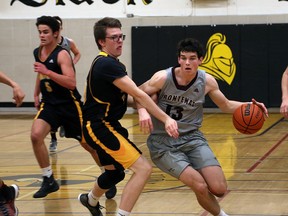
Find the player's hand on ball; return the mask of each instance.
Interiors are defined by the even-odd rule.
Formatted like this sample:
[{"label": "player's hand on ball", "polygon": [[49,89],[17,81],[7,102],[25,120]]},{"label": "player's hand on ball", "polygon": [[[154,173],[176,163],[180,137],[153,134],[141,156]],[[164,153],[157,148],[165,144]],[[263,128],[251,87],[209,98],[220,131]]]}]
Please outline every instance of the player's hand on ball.
[{"label": "player's hand on ball", "polygon": [[267,108],[265,107],[267,106],[263,105],[265,104],[257,101],[253,98],[252,99],[252,103],[256,105],[262,110],[265,115],[266,119],[267,118],[269,117]]}]

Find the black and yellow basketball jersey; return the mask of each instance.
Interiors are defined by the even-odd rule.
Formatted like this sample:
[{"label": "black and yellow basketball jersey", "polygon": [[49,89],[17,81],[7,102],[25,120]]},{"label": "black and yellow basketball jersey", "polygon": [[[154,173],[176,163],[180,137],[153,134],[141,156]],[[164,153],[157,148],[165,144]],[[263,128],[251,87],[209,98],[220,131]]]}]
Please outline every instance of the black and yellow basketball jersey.
[{"label": "black and yellow basketball jersey", "polygon": [[83,117],[85,121],[92,120],[97,120],[104,119],[108,121],[116,121],[121,119],[125,113],[127,108],[127,94],[123,92],[113,84],[113,81],[119,78],[126,76],[127,74],[125,66],[117,59],[101,51],[98,56],[93,60],[87,79],[87,83],[84,96]]},{"label": "black and yellow basketball jersey", "polygon": [[[74,100],[80,100],[81,96],[76,87],[74,90],[70,90],[62,86],[55,82],[47,76],[46,76],[40,74],[40,92],[41,90],[42,97],[41,101],[47,103],[56,105],[65,103],[70,102]],[[56,73],[61,74],[62,74],[61,68],[58,64],[57,60],[59,52],[65,49],[58,45],[52,52],[45,61],[41,61],[39,57],[41,49],[41,47],[36,48],[33,53],[34,55],[35,61],[38,62],[42,63],[50,70]],[[71,60],[72,62],[72,57]]]}]

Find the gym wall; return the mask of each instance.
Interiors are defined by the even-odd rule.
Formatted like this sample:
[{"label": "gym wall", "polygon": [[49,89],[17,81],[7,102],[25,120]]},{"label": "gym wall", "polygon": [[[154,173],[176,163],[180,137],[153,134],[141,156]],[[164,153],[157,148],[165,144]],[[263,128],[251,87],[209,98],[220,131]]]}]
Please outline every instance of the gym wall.
[{"label": "gym wall", "polygon": [[[152,27],[144,26],[132,27],[132,76],[134,81],[139,85],[151,77],[157,71],[177,64],[176,47],[178,41],[187,37],[192,37],[198,39],[206,48],[206,55],[211,57],[211,60],[202,63],[202,68],[215,77],[222,91],[229,99],[245,101],[251,101],[252,98],[265,103],[267,107],[279,107],[281,102],[281,80],[282,74],[288,63],[287,55],[288,45],[287,41],[288,35],[288,24],[248,24],[246,25],[218,25],[186,26],[162,26]],[[214,103],[207,97],[205,107],[215,107]],[[209,39],[215,43],[209,47],[208,43]]]}]

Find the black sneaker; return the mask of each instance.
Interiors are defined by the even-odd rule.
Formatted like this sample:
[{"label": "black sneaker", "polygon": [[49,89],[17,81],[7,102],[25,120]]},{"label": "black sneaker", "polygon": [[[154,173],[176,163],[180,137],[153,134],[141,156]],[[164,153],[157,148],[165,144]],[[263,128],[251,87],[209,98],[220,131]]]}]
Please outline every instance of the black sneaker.
[{"label": "black sneaker", "polygon": [[104,207],[100,206],[99,201],[95,207],[91,206],[88,202],[88,195],[87,193],[85,194],[79,194],[78,199],[82,205],[86,207],[90,212],[92,216],[103,216],[101,211],[100,209]]},{"label": "black sneaker", "polygon": [[106,191],[105,195],[107,199],[111,199],[114,198],[117,192],[117,190],[116,186],[111,187],[108,191]]},{"label": "black sneaker", "polygon": [[1,201],[0,204],[0,216],[18,216],[18,210],[16,206],[15,205],[15,199],[18,197],[19,193],[19,187],[17,185],[13,184],[14,185],[9,186],[10,191],[9,192],[9,199],[8,199],[5,201]]},{"label": "black sneaker", "polygon": [[41,187],[33,196],[35,198],[39,198],[46,197],[48,194],[56,191],[59,190],[59,186],[55,179],[54,179],[53,175],[49,178],[45,176],[43,177],[43,181]]}]

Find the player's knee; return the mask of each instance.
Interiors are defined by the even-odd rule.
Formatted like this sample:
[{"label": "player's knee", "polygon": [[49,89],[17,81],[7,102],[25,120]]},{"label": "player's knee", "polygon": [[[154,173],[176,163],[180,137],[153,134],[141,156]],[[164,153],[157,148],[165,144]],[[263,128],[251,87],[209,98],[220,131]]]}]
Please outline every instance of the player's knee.
[{"label": "player's knee", "polygon": [[218,197],[220,197],[224,196],[227,191],[227,185],[224,183],[219,183],[219,184],[212,186],[214,187],[209,188],[210,192],[214,195]]},{"label": "player's knee", "polygon": [[40,140],[44,139],[42,138],[43,136],[39,133],[35,132],[37,131],[32,131],[30,137],[30,138],[32,142],[32,144],[35,144],[40,142]]},{"label": "player's knee", "polygon": [[208,184],[207,186],[206,182],[202,181],[204,182],[199,182],[195,184],[194,184],[192,188],[196,195],[197,193],[198,197],[200,194],[200,196],[204,196],[209,191],[208,188]]},{"label": "player's knee", "polygon": [[133,168],[135,171],[135,173],[138,173],[144,177],[142,178],[149,178],[152,172],[152,165],[144,158],[139,159],[142,160],[141,163],[141,165],[137,164],[139,165],[133,167]]},{"label": "player's knee", "polygon": [[105,172],[101,174],[98,178],[97,182],[100,188],[105,189],[110,189],[110,188],[118,183],[123,180],[125,176],[125,172],[122,170],[105,170]]},{"label": "player's knee", "polygon": [[149,178],[152,173],[152,165],[149,163],[147,163],[143,166],[145,167],[145,171],[147,176],[148,176]]}]

